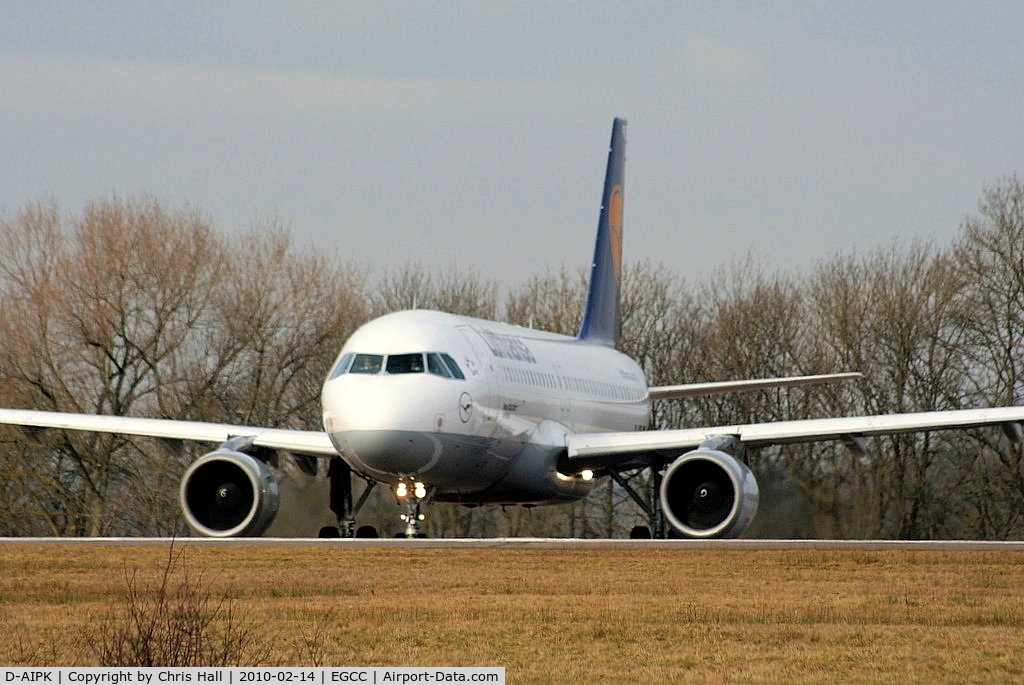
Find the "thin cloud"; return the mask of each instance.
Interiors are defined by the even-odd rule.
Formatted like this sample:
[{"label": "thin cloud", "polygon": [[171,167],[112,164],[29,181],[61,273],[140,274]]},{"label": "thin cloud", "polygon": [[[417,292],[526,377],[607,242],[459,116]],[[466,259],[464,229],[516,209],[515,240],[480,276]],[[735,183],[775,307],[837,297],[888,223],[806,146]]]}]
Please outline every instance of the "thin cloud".
[{"label": "thin cloud", "polygon": [[683,38],[683,50],[687,63],[698,70],[704,76],[726,78],[755,75],[762,70],[761,61],[750,51],[701,35],[688,35]]},{"label": "thin cloud", "polygon": [[396,79],[353,77],[323,72],[260,69],[130,60],[57,54],[17,53],[0,53],[0,91],[6,94],[0,110],[23,113],[73,111],[89,115],[110,115],[124,119],[149,112],[181,112],[198,108],[252,113],[285,106],[310,111],[334,111],[383,110],[420,107],[445,97],[447,89],[465,90],[462,86],[419,79]]}]

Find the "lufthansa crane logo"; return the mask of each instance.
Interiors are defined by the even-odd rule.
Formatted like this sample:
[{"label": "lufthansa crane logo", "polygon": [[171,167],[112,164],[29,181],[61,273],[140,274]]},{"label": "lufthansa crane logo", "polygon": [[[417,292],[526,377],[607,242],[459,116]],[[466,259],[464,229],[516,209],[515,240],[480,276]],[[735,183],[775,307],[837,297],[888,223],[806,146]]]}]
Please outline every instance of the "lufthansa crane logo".
[{"label": "lufthansa crane logo", "polygon": [[615,185],[610,192],[608,217],[609,225],[609,233],[614,270],[617,279],[621,279],[622,261],[623,202],[622,185]]},{"label": "lufthansa crane logo", "polygon": [[459,401],[459,412],[460,418],[463,423],[468,423],[472,416],[473,408],[473,401],[469,393],[463,392]]}]

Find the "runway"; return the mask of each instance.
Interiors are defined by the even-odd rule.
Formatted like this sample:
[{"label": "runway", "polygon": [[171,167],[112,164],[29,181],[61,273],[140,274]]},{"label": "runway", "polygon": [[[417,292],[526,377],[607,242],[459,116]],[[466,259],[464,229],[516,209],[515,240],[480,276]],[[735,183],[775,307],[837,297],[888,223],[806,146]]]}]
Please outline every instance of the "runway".
[{"label": "runway", "polygon": [[725,540],[639,540],[617,539],[525,538],[516,537],[479,539],[453,538],[404,539],[398,538],[356,539],[280,538],[201,538],[197,537],[165,538],[142,537],[138,538],[114,537],[84,538],[31,537],[0,537],[0,545],[67,546],[157,546],[176,545],[224,547],[242,546],[293,547],[335,547],[341,549],[493,549],[544,550],[665,550],[685,551],[692,550],[726,551],[791,550],[877,551],[1024,552],[1024,541],[974,541],[970,540],[942,541],[873,540],[777,540],[747,539]]}]

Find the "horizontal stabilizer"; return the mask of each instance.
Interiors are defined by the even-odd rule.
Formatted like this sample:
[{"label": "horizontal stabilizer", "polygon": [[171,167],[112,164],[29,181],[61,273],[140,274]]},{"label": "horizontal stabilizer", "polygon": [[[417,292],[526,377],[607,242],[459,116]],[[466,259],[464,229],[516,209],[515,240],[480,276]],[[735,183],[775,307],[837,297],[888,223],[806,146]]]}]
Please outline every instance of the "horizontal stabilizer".
[{"label": "horizontal stabilizer", "polygon": [[740,380],[653,387],[649,388],[650,400],[660,400],[699,397],[720,394],[775,388],[789,387],[863,379],[863,374],[856,372],[841,373],[775,378]]}]

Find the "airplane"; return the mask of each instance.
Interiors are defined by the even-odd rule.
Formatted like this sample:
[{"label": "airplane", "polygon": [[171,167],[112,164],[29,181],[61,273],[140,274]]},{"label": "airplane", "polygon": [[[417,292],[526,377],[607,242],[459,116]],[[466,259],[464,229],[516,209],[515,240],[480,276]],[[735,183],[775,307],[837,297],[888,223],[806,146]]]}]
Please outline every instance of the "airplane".
[{"label": "airplane", "polygon": [[[578,501],[612,478],[650,518],[653,528],[639,527],[636,537],[732,538],[742,535],[756,515],[759,502],[758,480],[742,460],[745,448],[836,439],[857,447],[867,436],[1000,425],[1012,439],[1021,442],[1024,407],[1008,407],[657,430],[648,430],[652,401],[861,378],[856,372],[648,387],[642,367],[619,351],[626,121],[614,119],[586,302],[578,335],[573,337],[436,311],[414,310],[391,313],[364,324],[344,344],[322,386],[322,432],[173,420],[0,409],[0,423],[30,427],[149,436],[166,442],[189,441],[219,445],[186,468],[178,493],[184,517],[195,533],[215,537],[246,537],[266,535],[376,536],[373,527],[355,528],[356,517],[376,484],[385,484],[402,504],[406,537],[423,536],[424,506],[429,502],[453,502],[469,505],[545,505]],[[650,468],[658,495],[653,504],[636,492],[622,473]],[[352,475],[367,481],[358,502],[352,498]],[[325,515],[338,524],[315,528]]]}]

